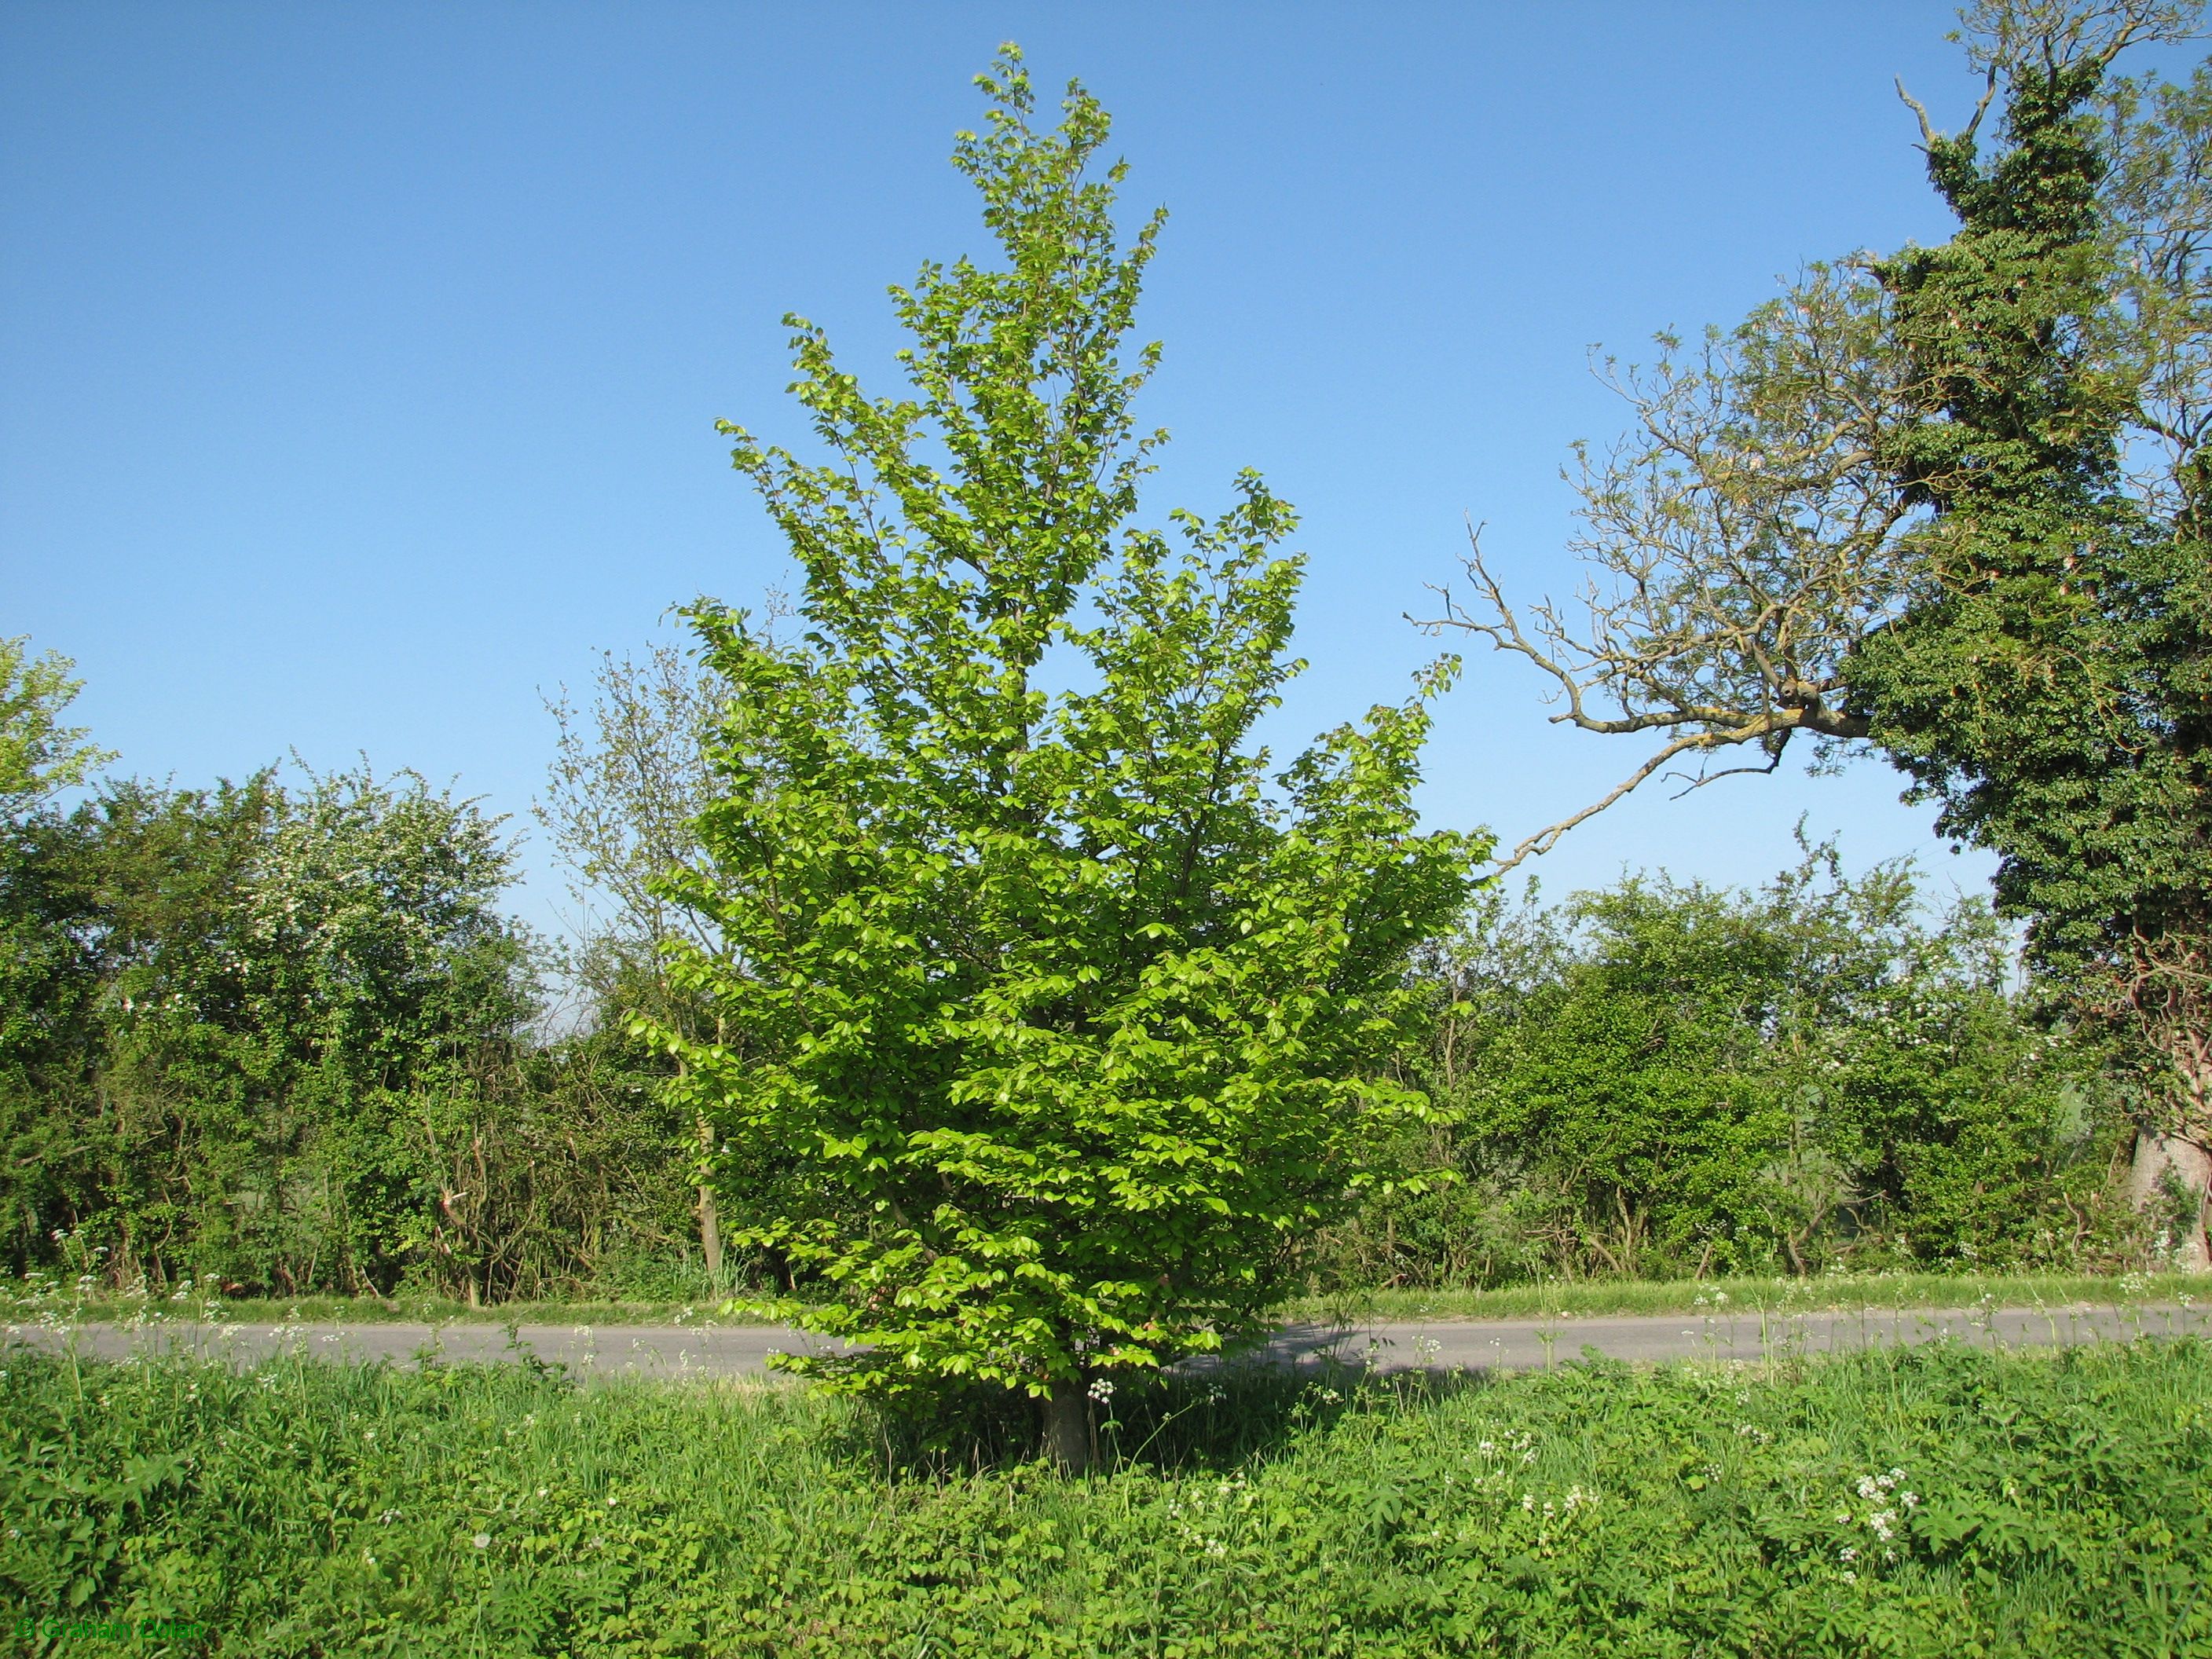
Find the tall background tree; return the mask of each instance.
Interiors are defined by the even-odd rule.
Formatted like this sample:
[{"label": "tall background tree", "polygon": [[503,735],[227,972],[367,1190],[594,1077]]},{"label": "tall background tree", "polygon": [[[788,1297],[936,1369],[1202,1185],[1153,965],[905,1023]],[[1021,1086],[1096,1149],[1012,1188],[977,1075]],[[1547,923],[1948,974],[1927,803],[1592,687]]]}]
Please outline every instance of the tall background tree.
[{"label": "tall background tree", "polygon": [[[557,727],[555,759],[534,812],[569,874],[577,940],[567,975],[586,1005],[576,1012],[597,1036],[617,1039],[635,1018],[693,1040],[730,1044],[731,1032],[672,973],[670,947],[681,942],[703,952],[719,949],[720,936],[703,913],[674,901],[665,884],[672,873],[698,869],[706,857],[695,825],[713,795],[711,744],[720,711],[721,685],[711,669],[673,646],[659,645],[640,659],[603,653],[590,706],[580,709],[564,693],[546,701]],[[702,1114],[691,1122],[696,1221],[702,1264],[710,1281],[720,1284],[725,1273],[714,1125]],[[748,1170],[755,1191],[766,1171]]]},{"label": "tall background tree", "polygon": [[[2146,1093],[2134,1179],[2144,1196],[2174,1187],[2176,1250],[2191,1268],[2209,1267],[2203,1203],[2212,1167],[2212,544],[2203,536],[2207,482],[2192,441],[2163,459],[2179,469],[2157,489],[2131,488],[2124,454],[2151,380],[2145,333],[2201,327],[2203,316],[2122,309],[2121,252],[2103,188],[2112,167],[2103,88],[2112,58],[2133,40],[2179,25],[2172,8],[2142,5],[2085,10],[1984,7],[1973,47],[2002,97],[2002,144],[1985,161],[1977,143],[1980,117],[1954,137],[1923,125],[1931,178],[1962,222],[1942,248],[1910,250],[1877,266],[1916,410],[1885,442],[1883,466],[1931,516],[1909,539],[1920,564],[1911,602],[1849,665],[1852,700],[1871,715],[1871,736],[1940,809],[1938,831],[1996,852],[1999,903],[2027,921],[2030,960],[2079,1006],[2163,1061]],[[2180,272],[2177,302],[2197,298],[2194,270]]]},{"label": "tall background tree", "polygon": [[747,1232],[818,1274],[821,1300],[795,1313],[814,1331],[867,1342],[866,1356],[801,1364],[893,1400],[981,1382],[1038,1397],[1054,1458],[1085,1462],[1087,1390],[1248,1332],[1290,1288],[1295,1240],[1377,1178],[1378,1131],[1431,1109],[1384,1073],[1414,1011],[1408,954],[1463,903],[1479,842],[1418,829],[1410,800],[1437,668],[1412,700],[1331,733],[1278,774],[1251,732],[1302,665],[1286,654],[1300,563],[1273,554],[1293,515],[1250,474],[1218,519],[1173,514],[1180,545],[1130,522],[1158,434],[1138,435],[1130,408],[1159,350],[1121,354],[1160,218],[1121,243],[1112,211],[1123,167],[1094,168],[1109,124],[1095,100],[1072,86],[1057,130],[1039,130],[1028,74],[1010,47],[988,76],[988,126],[959,139],[954,164],[976,185],[1000,262],[932,264],[892,297],[908,336],[904,395],[866,397],[816,326],[794,318],[799,397],[830,459],[811,465],[733,428],[736,466],[757,488],[805,574],[797,641],[779,646],[738,613],[703,603],[692,613],[730,696],[714,751],[720,793],[698,822],[707,860],[668,885],[716,929],[720,948],[679,947],[684,980],[755,1052],[663,1030],[691,1099],[734,1139],[798,1160],[789,1208]]},{"label": "tall background tree", "polygon": [[1823,266],[1692,357],[1666,338],[1657,368],[1620,379],[1637,417],[1635,434],[1580,475],[1593,582],[1581,623],[1547,603],[1517,614],[1475,551],[1472,609],[1451,600],[1431,625],[1468,627],[1540,666],[1566,702],[1561,719],[1601,732],[1657,734],[1656,751],[1603,801],[1521,842],[1522,858],[1683,757],[1696,784],[1738,769],[1708,763],[1747,746],[1772,770],[1795,736],[1869,741],[1913,780],[1909,798],[1936,803],[1939,831],[1996,853],[2000,908],[2026,923],[2029,960],[2077,1023],[2102,1029],[2140,1084],[2133,1187],[2148,1206],[2171,1207],[2168,1247],[2188,1267],[2212,1267],[2203,1226],[2212,1148],[2212,592],[2200,447],[2212,410],[2205,283],[2197,257],[2208,231],[2206,85],[2114,82],[2112,64],[2131,43],[2179,36],[2194,9],[2149,1],[1992,0],[1965,13],[1966,46],[1988,88],[1968,126],[1948,137],[1920,115],[1931,179],[1961,223],[1944,246]]}]

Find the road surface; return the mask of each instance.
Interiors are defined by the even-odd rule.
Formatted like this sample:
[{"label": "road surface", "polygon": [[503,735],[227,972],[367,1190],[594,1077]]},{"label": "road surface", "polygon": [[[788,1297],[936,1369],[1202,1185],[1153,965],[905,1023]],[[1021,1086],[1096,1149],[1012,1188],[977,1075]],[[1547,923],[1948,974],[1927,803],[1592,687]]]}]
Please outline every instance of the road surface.
[{"label": "road surface", "polygon": [[[1755,1360],[1788,1353],[1817,1354],[1936,1340],[2031,1347],[2194,1333],[2212,1337],[2212,1306],[2078,1304],[2044,1310],[1973,1309],[1664,1315],[1376,1323],[1342,1328],[1308,1323],[1285,1327],[1259,1352],[1278,1364],[1342,1364],[1376,1370],[1528,1370],[1573,1359],[1589,1351],[1627,1362]],[[246,1365],[289,1351],[327,1361],[493,1362],[533,1357],[584,1376],[732,1376],[763,1373],[771,1353],[823,1351],[823,1340],[785,1328],[714,1324],[601,1327],[521,1324],[514,1328],[478,1323],[212,1324],[179,1321],[140,1327],[86,1322],[73,1331],[31,1321],[0,1327],[0,1340],[57,1350],[72,1340],[84,1356],[112,1360],[136,1352],[183,1352]]]}]

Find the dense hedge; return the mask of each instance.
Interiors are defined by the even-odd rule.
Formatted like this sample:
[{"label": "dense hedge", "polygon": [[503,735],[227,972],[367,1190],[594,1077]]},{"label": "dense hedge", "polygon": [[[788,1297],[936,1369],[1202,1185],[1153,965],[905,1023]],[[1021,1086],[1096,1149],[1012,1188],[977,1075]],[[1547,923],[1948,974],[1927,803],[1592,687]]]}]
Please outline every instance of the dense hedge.
[{"label": "dense hedge", "polygon": [[1758,890],[1726,890],[1638,877],[1551,908],[1493,899],[1459,937],[1436,944],[1421,966],[1435,990],[1435,1028],[1419,1082],[1459,1112],[1428,1151],[1457,1181],[1381,1198],[1315,1252],[1316,1273],[1347,1284],[1498,1284],[1538,1276],[1662,1276],[1917,1263],[2103,1266],[2156,1252],[2146,1222],[2111,1200],[2111,1171],[2129,1142],[2123,1100],[2089,1048],[2044,1015],[2032,991],[2013,983],[2011,940],[1978,901],[1936,909],[1908,864],[1849,877],[1826,846]]},{"label": "dense hedge", "polygon": [[[286,1295],[423,1289],[475,1301],[642,1289],[705,1291],[696,1191],[702,1127],[663,1098],[666,1063],[623,1036],[633,988],[666,999],[635,941],[565,979],[586,994],[556,1035],[545,991],[561,964],[501,910],[514,855],[495,820],[417,779],[349,773],[288,790],[269,775],[204,791],[116,784],[74,810],[21,815],[0,839],[0,1241],[9,1267]],[[1449,1178],[1373,1197],[1353,1222],[1305,1245],[1315,1285],[1495,1285],[1553,1274],[1643,1276],[1936,1262],[2098,1267],[2153,1256],[2155,1230],[2107,1195],[2126,1121],[2092,1053],[2038,1017],[2033,995],[2009,983],[2010,941],[1978,903],[1935,913],[1908,868],[1846,878],[1825,848],[1759,890],[1724,891],[1641,877],[1550,908],[1495,897],[1412,965],[1430,994],[1425,1060],[1408,1076],[1457,1115],[1408,1153]],[[735,1227],[787,1172],[763,1166],[720,1171],[720,1224]],[[780,1276],[781,1263],[738,1256],[725,1278]]]},{"label": "dense hedge", "polygon": [[538,1042],[540,951],[498,908],[513,875],[512,853],[495,819],[411,776],[381,781],[362,771],[284,789],[271,775],[203,791],[117,784],[71,811],[33,813],[7,826],[0,861],[0,1248],[15,1270],[58,1267],[120,1283],[193,1277],[237,1290],[386,1291],[410,1280],[476,1301],[603,1279],[621,1262],[675,1255],[688,1227],[675,1132],[653,1088],[653,1066],[612,1033]]}]

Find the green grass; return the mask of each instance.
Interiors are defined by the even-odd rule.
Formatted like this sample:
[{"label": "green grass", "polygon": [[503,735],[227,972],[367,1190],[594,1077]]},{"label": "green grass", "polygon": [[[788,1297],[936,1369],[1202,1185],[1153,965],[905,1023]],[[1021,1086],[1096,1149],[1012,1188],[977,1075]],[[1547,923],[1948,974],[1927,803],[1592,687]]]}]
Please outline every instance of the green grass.
[{"label": "green grass", "polygon": [[155,1320],[186,1320],[214,1322],[358,1324],[404,1322],[418,1323],[653,1325],[712,1321],[725,1325],[762,1322],[738,1309],[726,1310],[722,1298],[704,1295],[690,1301],[613,1298],[508,1302],[476,1306],[443,1297],[410,1293],[389,1297],[318,1295],[284,1298],[207,1297],[190,1288],[134,1294],[91,1284],[73,1285],[50,1276],[35,1276],[0,1289],[0,1310],[16,1318],[46,1316],[79,1322],[120,1322]]},{"label": "green grass", "polygon": [[1286,1309],[1285,1318],[1352,1324],[1384,1321],[1512,1319],[1729,1311],[1790,1313],[1834,1310],[1966,1308],[1986,1303],[1996,1306],[2130,1305],[2204,1297],[2212,1288],[2201,1275],[2133,1273],[2118,1276],[2050,1273],[1891,1273],[1667,1281],[1613,1280],[1558,1281],[1492,1290],[1424,1291],[1374,1290],[1301,1298]]},{"label": "green grass", "polygon": [[1358,1384],[1347,1375],[1238,1370],[1119,1392],[1103,1437],[1109,1472],[1070,1482],[1012,1458],[1003,1418],[963,1419],[937,1465],[854,1405],[789,1384],[573,1384],[556,1371],[522,1365],[403,1370],[280,1360],[246,1372],[172,1361],[100,1366],[16,1351],[0,1358],[0,1587],[13,1615],[191,1621],[197,1638],[55,1637],[52,1653],[1060,1656],[1361,1655],[2180,1655],[2212,1649],[2212,1347],[2188,1340],[2029,1355],[1956,1345],[1766,1367],[1572,1365],[1526,1376]]},{"label": "green grass", "polygon": [[[2212,1289],[2203,1278],[2182,1274],[1915,1273],[1894,1273],[1652,1282],[1636,1280],[1558,1281],[1491,1290],[1353,1291],[1297,1298],[1285,1309],[1284,1319],[1349,1324],[1385,1321],[1515,1319],[1733,1310],[1745,1312],[1974,1306],[1985,1301],[2002,1306],[2130,1305],[2203,1297]],[[277,1324],[289,1320],[334,1324],[407,1322],[617,1326],[713,1322],[726,1325],[758,1322],[742,1310],[707,1295],[688,1303],[653,1299],[514,1302],[477,1307],[437,1297],[407,1295],[389,1298],[318,1296],[283,1299],[204,1298],[188,1291],[134,1296],[43,1278],[22,1281],[0,1298],[18,1315],[62,1314],[81,1320],[118,1322],[150,1317]]]}]

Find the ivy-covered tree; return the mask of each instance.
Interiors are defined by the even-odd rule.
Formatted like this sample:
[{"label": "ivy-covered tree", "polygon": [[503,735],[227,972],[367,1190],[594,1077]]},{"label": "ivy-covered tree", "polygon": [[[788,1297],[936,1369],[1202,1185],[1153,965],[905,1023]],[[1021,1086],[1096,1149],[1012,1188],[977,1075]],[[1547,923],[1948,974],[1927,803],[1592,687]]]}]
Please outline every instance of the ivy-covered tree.
[{"label": "ivy-covered tree", "polygon": [[1886,436],[1884,466],[1932,516],[1911,538],[1922,568],[1903,613],[1867,641],[1849,669],[1851,694],[1882,749],[1940,808],[1938,831],[1996,852],[1999,903],[2028,922],[2029,952],[2041,972],[2168,1064],[2145,1102],[2136,1180],[2143,1188],[2179,1179],[2176,1255],[2190,1267],[2208,1267],[2203,1205],[2212,1163],[2212,540],[2206,534],[2212,483],[2192,443],[2170,506],[2130,487],[2124,453],[2146,366],[2113,349],[2114,242],[2100,194],[2111,161],[2100,96],[2112,57],[2172,9],[2142,4],[2045,15],[2032,9],[1993,9],[1979,48],[2003,100],[2002,144],[1986,161],[1977,148],[1978,119],[1954,136],[1923,128],[1931,177],[1961,226],[1942,247],[1910,250],[1879,266],[1917,413]]},{"label": "ivy-covered tree", "polygon": [[1330,733],[1278,774],[1252,734],[1301,664],[1286,654],[1301,562],[1274,553],[1294,515],[1249,472],[1218,518],[1173,514],[1176,539],[1131,522],[1158,433],[1138,435],[1130,404],[1159,358],[1157,345],[1122,355],[1160,216],[1122,243],[1112,213],[1121,165],[1095,170],[1109,118],[1076,86],[1056,131],[1036,126],[1030,80],[1010,46],[988,76],[988,126],[958,139],[954,164],[976,185],[1000,259],[930,265],[892,298],[907,333],[905,393],[867,397],[815,325],[794,318],[799,394],[828,459],[810,463],[732,427],[737,468],[757,488],[805,574],[795,641],[781,647],[738,612],[703,602],[691,613],[731,697],[714,746],[721,793],[698,821],[706,858],[672,880],[725,943],[681,951],[683,975],[751,1045],[745,1050],[665,1031],[693,1100],[740,1149],[766,1146],[800,1165],[788,1209],[747,1232],[816,1276],[802,1325],[866,1350],[791,1363],[843,1386],[906,1401],[980,1382],[1042,1400],[1048,1449],[1063,1467],[1086,1462],[1088,1390],[1250,1332],[1285,1293],[1293,1241],[1373,1181],[1379,1131],[1429,1112],[1425,1098],[1383,1078],[1413,1006],[1407,956],[1463,905],[1480,842],[1417,829],[1411,798],[1440,663],[1408,701]]},{"label": "ivy-covered tree", "polygon": [[2116,82],[2111,65],[2132,42],[2178,36],[2196,9],[2158,0],[1984,0],[1965,12],[1966,45],[1989,88],[1969,125],[1948,137],[1920,116],[1931,179],[1960,225],[1946,244],[1822,267],[1686,361],[1671,338],[1656,370],[1622,378],[1638,431],[1581,477],[1589,532],[1578,548],[1599,569],[1585,625],[1544,604],[1516,615],[1477,554],[1468,564],[1480,602],[1436,619],[1480,631],[1547,672],[1583,728],[1657,739],[1651,757],[1603,801],[1522,841],[1514,857],[1532,854],[1680,757],[1698,764],[1749,748],[1771,771],[1795,736],[1871,743],[1913,780],[1910,798],[1938,804],[1940,831],[1996,854],[2000,908],[2027,923],[2032,961],[2081,1019],[2103,1024],[2142,1082],[2134,1187],[2146,1200],[2174,1188],[2173,1251],[2188,1266],[2210,1267],[2202,1207],[2212,1170],[2212,547],[2204,532],[2212,398],[2212,298],[2201,271],[2212,215],[2212,83]]}]

